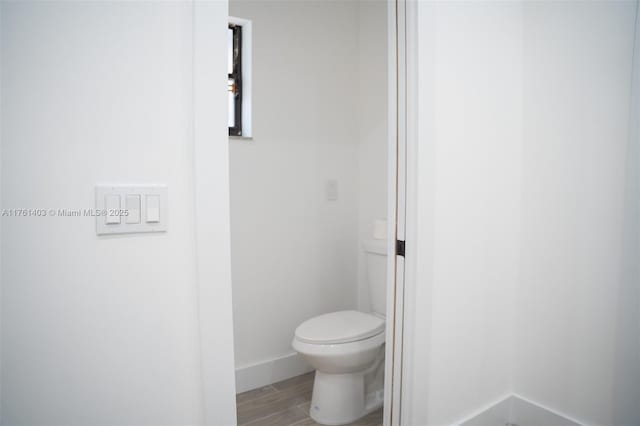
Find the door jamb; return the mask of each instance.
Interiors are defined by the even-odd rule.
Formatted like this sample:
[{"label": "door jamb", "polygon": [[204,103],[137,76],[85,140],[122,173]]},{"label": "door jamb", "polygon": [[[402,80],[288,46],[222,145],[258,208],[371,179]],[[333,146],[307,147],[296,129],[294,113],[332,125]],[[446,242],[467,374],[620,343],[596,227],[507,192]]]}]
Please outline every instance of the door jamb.
[{"label": "door jamb", "polygon": [[192,31],[193,53],[192,62],[193,116],[194,224],[196,300],[201,387],[203,424],[209,426],[236,424],[236,416],[231,279],[228,150],[228,131],[226,114],[220,114],[227,109],[227,80],[213,76],[226,76],[226,64],[216,60],[216,53],[226,53],[227,12],[228,4],[227,0],[213,1],[192,1]]},{"label": "door jamb", "polygon": [[414,103],[415,99],[406,88],[415,76],[410,72],[416,70],[412,61],[416,59],[416,55],[408,55],[409,49],[415,46],[416,26],[412,25],[416,7],[415,2],[408,0],[388,0],[388,193],[388,215],[389,219],[388,240],[387,289],[387,313],[387,343],[385,350],[385,391],[383,420],[385,426],[398,426],[402,424],[403,403],[404,378],[408,376],[404,351],[410,324],[410,312],[405,305],[405,294],[408,281],[405,276],[406,264],[406,251],[403,257],[397,254],[397,240],[404,241],[411,246],[411,241],[406,242],[406,236],[413,234],[406,230],[412,224],[407,222],[407,193],[412,185],[408,178],[411,171],[407,162],[409,151],[416,146],[409,143],[415,141],[415,132],[411,132],[409,126],[409,113],[415,112]]}]

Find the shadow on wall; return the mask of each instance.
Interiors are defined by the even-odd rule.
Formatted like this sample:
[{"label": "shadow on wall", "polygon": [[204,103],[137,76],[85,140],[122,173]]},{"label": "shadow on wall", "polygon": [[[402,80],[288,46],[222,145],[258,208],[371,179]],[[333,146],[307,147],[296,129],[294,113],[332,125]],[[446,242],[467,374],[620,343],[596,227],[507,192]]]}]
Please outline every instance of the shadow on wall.
[{"label": "shadow on wall", "polygon": [[618,287],[618,300],[616,333],[614,342],[615,350],[613,393],[613,419],[615,425],[629,425],[640,424],[640,351],[640,261],[640,190],[640,3],[638,3],[636,14],[636,30],[634,60],[632,72],[632,83],[630,123],[630,135],[627,154],[626,187],[623,233],[623,255],[622,274]]}]

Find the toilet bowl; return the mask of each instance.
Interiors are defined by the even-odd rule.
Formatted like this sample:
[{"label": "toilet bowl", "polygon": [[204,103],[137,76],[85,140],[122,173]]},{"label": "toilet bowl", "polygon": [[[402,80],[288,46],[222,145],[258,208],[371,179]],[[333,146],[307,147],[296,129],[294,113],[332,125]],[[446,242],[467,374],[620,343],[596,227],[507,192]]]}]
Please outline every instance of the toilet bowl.
[{"label": "toilet bowl", "polygon": [[296,330],[292,345],[316,370],[309,416],[319,423],[327,425],[339,425],[353,422],[383,405],[383,384],[382,377],[384,365],[385,320],[377,315],[354,311],[339,311],[315,317],[301,324]]}]

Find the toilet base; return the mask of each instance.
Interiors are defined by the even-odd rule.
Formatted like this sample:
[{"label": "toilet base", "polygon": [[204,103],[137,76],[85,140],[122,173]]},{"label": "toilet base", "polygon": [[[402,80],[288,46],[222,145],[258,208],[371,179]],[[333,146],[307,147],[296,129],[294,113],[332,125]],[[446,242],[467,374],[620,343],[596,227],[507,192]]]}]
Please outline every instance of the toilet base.
[{"label": "toilet base", "polygon": [[372,391],[367,396],[365,385],[366,372],[343,374],[330,374],[316,371],[309,415],[315,422],[326,425],[343,425],[354,421],[381,407],[383,403],[383,389]]}]

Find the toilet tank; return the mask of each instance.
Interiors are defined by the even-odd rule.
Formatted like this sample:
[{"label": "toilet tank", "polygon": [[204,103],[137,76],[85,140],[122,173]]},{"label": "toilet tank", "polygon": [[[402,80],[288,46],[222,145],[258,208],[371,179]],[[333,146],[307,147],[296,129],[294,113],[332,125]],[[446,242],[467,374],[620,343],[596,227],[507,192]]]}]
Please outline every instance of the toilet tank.
[{"label": "toilet tank", "polygon": [[386,284],[387,276],[386,272],[387,264],[387,240],[364,240],[363,247],[365,252],[366,272],[366,276],[369,292],[372,312],[383,317],[386,316]]}]

